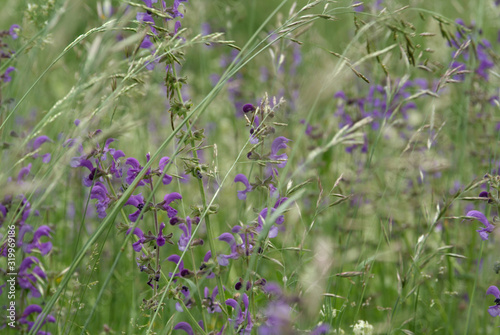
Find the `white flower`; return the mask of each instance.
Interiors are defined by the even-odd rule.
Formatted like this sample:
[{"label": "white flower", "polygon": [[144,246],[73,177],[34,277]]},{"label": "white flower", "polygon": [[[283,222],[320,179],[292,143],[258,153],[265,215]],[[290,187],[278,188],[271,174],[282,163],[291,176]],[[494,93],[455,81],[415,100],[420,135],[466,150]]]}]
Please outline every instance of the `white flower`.
[{"label": "white flower", "polygon": [[374,327],[367,322],[362,320],[360,320],[353,326],[353,331],[355,335],[372,335],[374,330]]}]

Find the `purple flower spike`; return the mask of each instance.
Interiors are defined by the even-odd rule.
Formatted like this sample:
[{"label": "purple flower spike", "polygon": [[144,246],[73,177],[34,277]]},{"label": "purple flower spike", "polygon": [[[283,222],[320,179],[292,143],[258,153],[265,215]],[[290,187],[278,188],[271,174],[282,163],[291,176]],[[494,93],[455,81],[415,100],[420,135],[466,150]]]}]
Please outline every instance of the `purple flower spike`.
[{"label": "purple flower spike", "polygon": [[271,149],[270,159],[278,161],[280,161],[281,162],[277,164],[277,167],[282,168],[286,166],[287,161],[288,157],[286,153],[279,155],[277,154],[279,150],[288,148],[287,144],[290,140],[282,136],[280,136],[273,141]]},{"label": "purple flower spike", "polygon": [[490,286],[487,290],[486,294],[489,295],[489,294],[494,295],[495,299],[495,304],[494,306],[490,306],[488,309],[489,314],[493,317],[499,316],[500,314],[500,290],[495,286]]},{"label": "purple flower spike", "polygon": [[182,330],[188,334],[189,335],[194,335],[194,333],[192,327],[186,322],[180,322],[176,325],[175,325],[173,329],[176,330]]},{"label": "purple flower spike", "polygon": [[246,193],[251,192],[252,190],[252,188],[247,178],[244,174],[237,174],[234,180],[235,183],[239,182],[243,183],[246,187],[244,190],[238,191],[238,198],[241,200],[246,200],[247,196]]},{"label": "purple flower spike", "polygon": [[467,217],[471,217],[481,222],[481,223],[486,227],[475,231],[477,231],[478,232],[482,240],[488,240],[488,238],[489,234],[493,231],[494,227],[492,224],[491,225],[485,216],[485,215],[480,212],[476,210],[471,210],[473,211],[469,211],[466,215]]}]

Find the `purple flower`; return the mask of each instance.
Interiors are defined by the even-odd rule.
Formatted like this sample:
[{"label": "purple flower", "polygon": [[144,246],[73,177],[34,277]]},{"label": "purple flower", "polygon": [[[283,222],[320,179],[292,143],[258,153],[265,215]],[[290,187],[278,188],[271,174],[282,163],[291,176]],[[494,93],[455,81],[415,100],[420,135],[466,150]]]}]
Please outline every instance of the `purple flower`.
[{"label": "purple flower", "polygon": [[219,302],[216,301],[217,294],[219,293],[218,286],[215,286],[211,295],[210,294],[209,288],[207,287],[204,288],[204,299],[205,297],[203,304],[206,306],[209,313],[221,313],[222,311]]},{"label": "purple flower", "polygon": [[220,235],[218,239],[225,242],[229,244],[231,249],[231,253],[226,255],[222,254],[217,257],[218,263],[222,266],[228,266],[229,264],[229,259],[237,259],[239,258],[239,254],[237,251],[237,246],[236,241],[233,235],[229,233],[224,233]]},{"label": "purple flower", "polygon": [[51,230],[47,225],[43,225],[38,228],[34,234],[33,240],[29,246],[28,247],[26,252],[31,253],[33,249],[37,249],[41,252],[42,256],[44,256],[52,250],[52,244],[49,240],[49,242],[41,243],[40,239],[42,236],[46,236],[49,238],[51,238],[50,234]]},{"label": "purple flower", "polygon": [[330,330],[330,326],[327,324],[322,324],[317,327],[311,332],[311,335],[324,335],[328,334],[329,330]]},{"label": "purple flower", "polygon": [[15,68],[11,66],[10,67],[9,66],[1,76],[0,74],[0,80],[6,83],[11,81],[12,79],[12,77],[10,75],[11,72],[15,70]]},{"label": "purple flower", "polygon": [[131,205],[137,208],[137,211],[129,215],[129,219],[133,222],[136,222],[143,208],[144,208],[145,202],[144,198],[140,192],[138,195],[132,195],[127,201],[124,206]]},{"label": "purple flower", "polygon": [[194,333],[192,327],[186,322],[179,322],[179,323],[175,325],[173,329],[176,330],[182,330],[188,334],[189,335],[194,335]]},{"label": "purple flower", "polygon": [[165,245],[166,241],[164,236],[163,234],[163,230],[165,227],[165,223],[162,222],[160,225],[159,232],[158,236],[156,242],[157,240],[157,245],[160,247],[164,245]]},{"label": "purple flower", "polygon": [[[125,164],[130,166],[127,172],[126,182],[130,185],[141,171],[143,167],[142,167],[137,159],[132,157],[127,159]],[[142,187],[146,183],[151,183],[151,175],[153,174],[158,175],[162,175],[165,168],[169,161],[169,157],[162,157],[159,162],[159,168],[151,172],[151,168],[147,171],[143,178],[137,185]],[[164,185],[168,185],[172,181],[172,177],[166,174],[163,177],[162,181]],[[149,153],[146,156],[148,163],[150,159]]]},{"label": "purple flower", "polygon": [[192,221],[190,217],[186,217],[186,221],[187,225],[183,223],[178,226],[183,232],[180,237],[179,239],[178,246],[180,251],[184,251],[187,247],[192,235]]},{"label": "purple flower", "polygon": [[242,109],[245,114],[249,112],[252,112],[256,110],[254,106],[251,104],[245,104],[242,108]]},{"label": "purple flower", "polygon": [[[19,269],[18,278],[18,282],[20,287],[24,289],[29,289],[31,297],[37,298],[41,296],[41,294],[34,284],[36,284],[39,278],[45,279],[46,275],[40,267],[34,264],[38,264],[41,262],[37,258],[33,256],[29,256],[24,259],[21,264]],[[28,271],[34,265],[35,265],[30,274]]]},{"label": "purple flower", "polygon": [[258,335],[281,335],[288,334],[292,332],[291,316],[291,308],[284,300],[280,299],[275,301],[271,301],[264,312],[266,319],[265,323],[259,328]]},{"label": "purple flower", "polygon": [[488,240],[488,238],[489,234],[493,231],[494,227],[492,224],[491,225],[485,216],[485,215],[480,212],[476,210],[471,210],[473,211],[469,211],[466,215],[467,217],[471,217],[481,222],[481,223],[486,227],[475,231],[477,231],[478,232],[482,240]]},{"label": "purple flower", "polygon": [[249,182],[247,178],[244,174],[237,174],[234,180],[235,183],[239,182],[243,183],[246,187],[244,190],[238,191],[238,198],[241,200],[246,200],[247,196],[246,193],[252,191],[252,187]]},{"label": "purple flower", "polygon": [[20,26],[16,24],[13,24],[9,29],[9,34],[12,38],[13,39],[17,39],[18,37],[18,30],[20,30]]},{"label": "purple flower", "polygon": [[[129,185],[133,183],[134,180],[141,171],[142,171],[142,167],[137,159],[131,157],[127,159],[125,164],[130,166],[130,167],[127,171],[127,176],[125,180]],[[145,185],[144,181],[142,180],[138,182],[137,186],[141,186]],[[148,175],[150,171],[149,171],[144,175],[143,179],[145,179]]]},{"label": "purple flower", "polygon": [[[228,299],[224,302],[227,306],[231,306],[237,313],[237,318],[230,318],[229,320],[233,325],[235,330],[239,330],[238,334],[250,335],[253,325],[249,309],[249,300],[247,294],[243,292],[242,297],[242,301],[244,305],[245,309],[245,313],[243,313],[237,301],[233,299]],[[246,319],[247,324],[245,328],[241,327],[245,321]]]},{"label": "purple flower", "polygon": [[18,174],[17,181],[18,184],[20,184],[22,183],[24,178],[29,174],[32,166],[31,162],[30,164],[29,164],[25,167],[21,168],[21,169]]},{"label": "purple flower", "polygon": [[492,294],[496,298],[494,302],[496,304],[494,305],[489,307],[488,310],[489,314],[493,317],[499,316],[500,314],[500,290],[495,286],[490,286],[487,290],[486,295]]},{"label": "purple flower", "polygon": [[173,202],[173,201],[182,199],[182,197],[179,193],[175,192],[173,192],[165,195],[163,205],[164,210],[168,212],[167,213],[168,217],[171,218],[175,217],[177,214],[177,210],[176,210],[169,205]]},{"label": "purple flower", "polygon": [[[143,247],[143,243],[145,242],[145,239],[143,231],[139,228],[137,226],[134,230],[133,234],[137,236],[138,240],[137,241],[133,243],[133,247],[134,251],[139,252],[141,251]],[[132,228],[129,228],[126,234],[128,235],[131,232]]]},{"label": "purple flower", "polygon": [[287,161],[288,157],[286,153],[279,155],[277,154],[279,150],[287,148],[288,146],[286,145],[290,140],[282,136],[280,136],[274,140],[272,144],[270,158],[272,160],[279,161],[281,162],[277,164],[277,167],[282,168],[286,166]]},{"label": "purple flower", "polygon": [[108,192],[106,187],[105,186],[105,185],[100,182],[96,182],[93,187],[91,191],[90,197],[91,199],[95,199],[97,200],[96,204],[95,204],[99,219],[100,218],[105,218],[107,214],[106,215],[106,210],[111,200],[108,196]]},{"label": "purple flower", "polygon": [[[31,329],[35,323],[36,322],[40,324],[40,327],[44,325],[46,322],[55,323],[55,318],[51,315],[50,314],[46,316],[44,320],[40,323],[39,319],[40,315],[37,317],[35,322],[29,321],[27,320],[28,316],[34,313],[40,314],[41,313],[43,309],[38,305],[34,304],[27,306],[19,320],[19,323],[28,325],[28,330],[32,330]],[[43,335],[50,335],[50,333],[43,331],[38,331],[38,333],[36,334]]]},{"label": "purple flower", "polygon": [[[266,219],[268,212],[268,208],[264,208],[260,213],[258,218],[258,222],[257,231],[260,233],[262,230],[264,224],[264,220]],[[269,238],[273,238],[277,236],[279,228],[275,225],[272,225],[269,231]],[[271,208],[271,214],[284,202],[289,198],[284,197],[277,200],[275,204],[274,208]],[[275,221],[276,224],[280,226],[284,223],[284,215],[280,215]],[[284,226],[283,228],[280,229],[284,229]]]}]

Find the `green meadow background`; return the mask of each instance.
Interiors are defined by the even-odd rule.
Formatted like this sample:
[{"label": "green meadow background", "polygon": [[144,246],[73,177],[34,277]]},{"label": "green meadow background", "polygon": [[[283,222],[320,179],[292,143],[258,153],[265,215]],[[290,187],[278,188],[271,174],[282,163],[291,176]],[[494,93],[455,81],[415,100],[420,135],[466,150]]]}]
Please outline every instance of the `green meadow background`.
[{"label": "green meadow background", "polygon": [[[243,185],[232,183],[236,174],[258,175],[259,166],[247,158],[249,130],[238,106],[247,103],[257,104],[264,96],[285,98],[286,104],[275,113],[276,135],[289,138],[287,167],[280,170],[280,194],[296,198],[285,214],[285,231],[267,242],[264,257],[258,257],[254,270],[269,282],[278,283],[289,296],[301,300],[292,304],[291,318],[298,333],[306,333],[322,322],[331,326],[328,334],[354,334],[353,326],[361,319],[373,325],[373,334],[495,334],[500,323],[487,313],[495,298],[484,295],[488,286],[500,284],[498,270],[500,245],[498,229],[483,242],[475,231],[480,222],[464,219],[468,210],[480,210],[493,224],[499,207],[477,196],[487,190],[498,199],[494,183],[499,167],[499,50],[500,8],[492,1],[384,1],[379,5],[365,1],[363,12],[356,12],[350,1],[320,1],[292,34],[273,43],[259,43],[287,26],[290,14],[309,4],[305,1],[189,1],[181,5],[184,43],[177,47],[184,57],[177,73],[187,79],[181,93],[199,110],[192,119],[195,129],[204,129],[206,148],[200,153],[212,176],[204,176],[206,198],[219,206],[218,212],[209,218],[215,238],[240,222],[250,223],[269,202],[264,191],[249,192],[246,202],[236,198]],[[143,300],[152,298],[146,275],[138,270],[132,245],[116,227],[133,211],[126,207],[112,220],[98,220],[88,190],[80,181],[87,170],[70,168],[71,157],[79,156],[75,148],[62,147],[67,138],[84,138],[89,132],[102,129],[101,143],[111,136],[116,139],[112,146],[144,164],[146,152],[155,153],[173,133],[165,89],[165,69],[160,63],[152,72],[141,66],[150,54],[137,48],[146,29],[134,19],[141,8],[126,1],[1,1],[0,30],[8,30],[13,23],[22,26],[17,40],[4,39],[16,53],[12,60],[1,59],[0,74],[8,66],[15,66],[11,82],[1,84],[1,142],[10,144],[0,152],[0,195],[22,192],[32,197],[32,204],[41,214],[28,220],[32,226],[49,225],[52,229],[53,251],[40,258],[48,278],[39,282],[42,298],[30,299],[20,288],[17,292],[18,307],[51,305],[56,322],[40,328],[53,334],[145,334],[149,329],[159,334],[184,334],[172,327],[181,320],[194,324],[188,315],[175,311],[175,300],[167,298],[152,322],[154,312],[144,307]],[[426,94],[413,85],[408,90],[415,105],[404,118],[401,111],[374,120],[348,133],[338,112],[343,100],[333,96],[342,90],[350,100],[369,96],[370,88],[379,85],[394,108],[403,100],[393,100],[404,82],[422,79],[429,83]],[[458,58],[471,72],[456,81],[449,71],[454,50],[445,38],[456,34],[459,18],[475,27],[467,33],[474,42],[467,57]],[[196,180],[192,175],[186,184],[178,178],[157,190],[158,197],[177,191],[184,197],[176,207],[185,216],[202,201]],[[250,42],[231,78],[217,82],[230,64],[236,49],[223,43],[209,46],[192,40],[209,26],[211,33],[224,32],[223,39],[240,48]],[[235,296],[234,283],[247,272],[247,263],[240,259],[221,271],[220,280],[227,287],[225,299]],[[472,50],[485,38],[492,44],[486,52],[494,64],[487,80],[473,72],[480,62]],[[24,148],[32,138],[46,134],[52,141],[41,148],[53,156],[49,165],[33,159]],[[204,246],[191,249],[184,258],[185,267],[197,268],[209,246],[206,228],[200,227],[197,237],[205,239]],[[20,190],[7,181],[32,162],[31,182]],[[168,173],[180,177],[184,168],[182,151],[173,161]],[[344,109],[355,123],[365,117],[351,100]],[[225,324],[223,318],[208,315],[207,334]],[[264,294],[255,294],[254,309],[264,311],[267,304]],[[177,147],[173,139],[158,154],[172,157]],[[179,251],[176,244],[163,247],[161,259]],[[217,253],[229,253],[227,243],[213,241]],[[190,310],[195,320],[201,320],[203,312],[198,306]],[[166,230],[179,239],[180,230],[167,224]],[[117,9],[109,16],[101,8],[109,3]],[[173,263],[164,261],[161,270],[173,273]],[[146,213],[143,225],[152,229],[152,218]],[[327,11],[335,20],[313,16]],[[257,320],[252,334],[257,334],[263,319]],[[27,333],[2,328],[4,334]],[[199,285],[213,287],[217,283],[207,280]],[[313,127],[312,136],[306,134],[307,124]],[[166,214],[160,213],[159,221],[168,221]],[[17,252],[18,263],[27,255]],[[447,84],[436,93],[439,81]],[[226,326],[226,334],[233,334],[232,326]]]}]

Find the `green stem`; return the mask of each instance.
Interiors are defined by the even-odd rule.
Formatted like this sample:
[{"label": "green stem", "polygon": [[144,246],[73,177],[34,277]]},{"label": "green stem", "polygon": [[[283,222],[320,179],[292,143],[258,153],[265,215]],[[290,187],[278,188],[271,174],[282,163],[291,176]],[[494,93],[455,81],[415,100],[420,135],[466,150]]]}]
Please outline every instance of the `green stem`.
[{"label": "green stem", "polygon": [[480,270],[481,266],[480,261],[481,263],[483,249],[484,245],[484,241],[482,241],[478,258],[477,263],[476,275],[474,280],[474,284],[473,288],[472,293],[469,300],[469,306],[465,330],[465,334],[468,334],[469,332],[470,321],[472,313],[472,309],[474,301],[475,293]]}]

